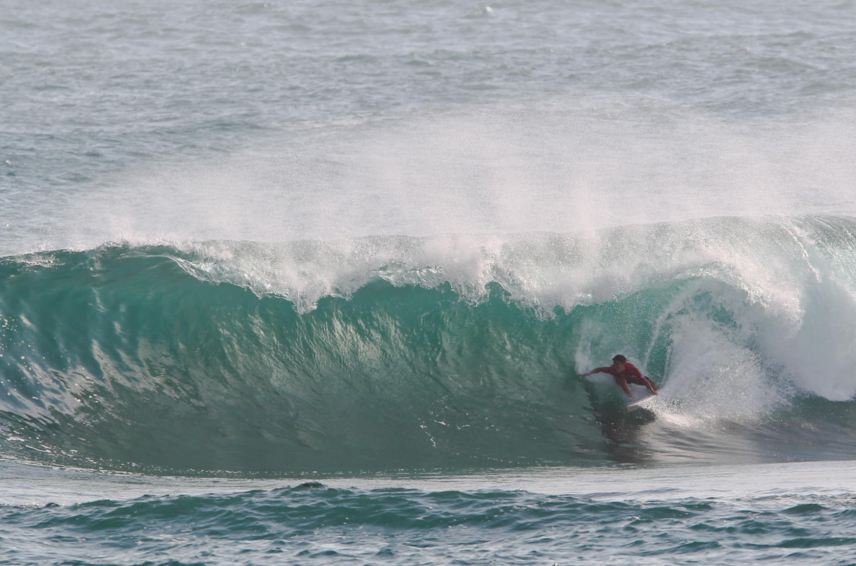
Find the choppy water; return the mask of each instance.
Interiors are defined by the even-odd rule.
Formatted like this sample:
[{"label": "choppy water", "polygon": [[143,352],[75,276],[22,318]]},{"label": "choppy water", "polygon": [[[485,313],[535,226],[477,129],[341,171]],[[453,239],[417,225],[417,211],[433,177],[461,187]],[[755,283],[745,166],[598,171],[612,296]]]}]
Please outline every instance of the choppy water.
[{"label": "choppy water", "polygon": [[206,480],[103,475],[71,470],[55,471],[2,466],[3,496],[10,504],[0,509],[4,542],[9,540],[0,564],[283,564],[395,563],[539,564],[550,563],[599,564],[696,564],[701,560],[718,564],[740,564],[745,562],[851,564],[856,557],[853,533],[853,467],[848,463],[826,463],[821,471],[816,464],[785,464],[758,466],[584,471],[569,469],[488,472],[469,476],[328,479],[324,483],[291,481]]},{"label": "choppy water", "polygon": [[[501,2],[186,2],[3,2],[0,18],[0,431],[3,564],[516,563],[855,563],[851,504],[856,344],[856,113],[856,6],[851,2]],[[629,415],[611,382],[577,376],[621,352],[661,385],[661,395],[644,410]]]}]

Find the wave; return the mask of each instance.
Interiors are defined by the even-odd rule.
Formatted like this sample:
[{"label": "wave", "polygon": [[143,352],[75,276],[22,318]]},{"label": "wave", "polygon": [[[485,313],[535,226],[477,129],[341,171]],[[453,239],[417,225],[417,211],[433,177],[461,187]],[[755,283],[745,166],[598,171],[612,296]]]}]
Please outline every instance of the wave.
[{"label": "wave", "polygon": [[[75,465],[190,473],[195,470],[261,473],[350,472],[393,469],[476,468],[542,464],[849,458],[856,443],[853,428],[856,350],[856,221],[846,217],[746,219],[726,218],[620,228],[588,234],[450,235],[419,238],[386,235],[353,240],[274,243],[222,241],[151,245],[125,243],[81,251],[51,251],[0,259],[0,412],[3,452],[14,457]],[[625,414],[617,389],[607,381],[581,380],[577,374],[608,361],[618,351],[626,355],[663,387],[649,411]]]}]

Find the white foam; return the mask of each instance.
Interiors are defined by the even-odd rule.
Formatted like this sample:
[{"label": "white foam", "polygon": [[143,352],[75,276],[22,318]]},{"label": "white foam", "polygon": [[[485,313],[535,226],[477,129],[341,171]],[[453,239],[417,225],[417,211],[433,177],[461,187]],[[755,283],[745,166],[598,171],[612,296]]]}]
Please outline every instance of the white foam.
[{"label": "white foam", "polygon": [[672,413],[679,413],[685,417],[707,421],[723,420],[734,421],[754,420],[765,415],[785,399],[780,388],[770,387],[763,362],[741,339],[728,329],[691,315],[686,315],[673,323],[672,347],[666,386],[661,391],[659,400],[667,406]]}]

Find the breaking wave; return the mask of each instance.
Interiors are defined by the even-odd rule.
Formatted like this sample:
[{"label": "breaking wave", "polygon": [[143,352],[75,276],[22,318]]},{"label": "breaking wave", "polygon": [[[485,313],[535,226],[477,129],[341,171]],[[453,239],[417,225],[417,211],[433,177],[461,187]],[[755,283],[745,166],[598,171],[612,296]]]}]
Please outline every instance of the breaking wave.
[{"label": "breaking wave", "polygon": [[[516,465],[845,458],[856,448],[853,398],[856,388],[856,221],[847,217],[708,219],[710,220],[625,227],[586,234],[446,235],[419,238],[388,236],[333,241],[263,242],[119,243],[82,251],[55,251],[0,258],[0,447],[7,456],[81,466],[180,472],[294,473],[503,467]],[[577,375],[623,352],[661,385],[661,395],[644,411],[625,413],[618,390],[607,380],[582,380]]]}]

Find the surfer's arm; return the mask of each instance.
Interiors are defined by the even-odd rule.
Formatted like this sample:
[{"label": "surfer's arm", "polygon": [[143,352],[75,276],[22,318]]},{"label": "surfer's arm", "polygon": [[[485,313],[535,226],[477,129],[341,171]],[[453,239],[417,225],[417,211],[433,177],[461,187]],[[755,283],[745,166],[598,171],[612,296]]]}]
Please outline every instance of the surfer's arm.
[{"label": "surfer's arm", "polygon": [[632,391],[630,389],[625,378],[621,377],[615,377],[615,380],[625,393],[629,397],[632,399],[633,397]]},{"label": "surfer's arm", "polygon": [[585,377],[596,373],[608,373],[609,367],[600,367],[592,370],[586,373],[580,374],[581,377]]}]

